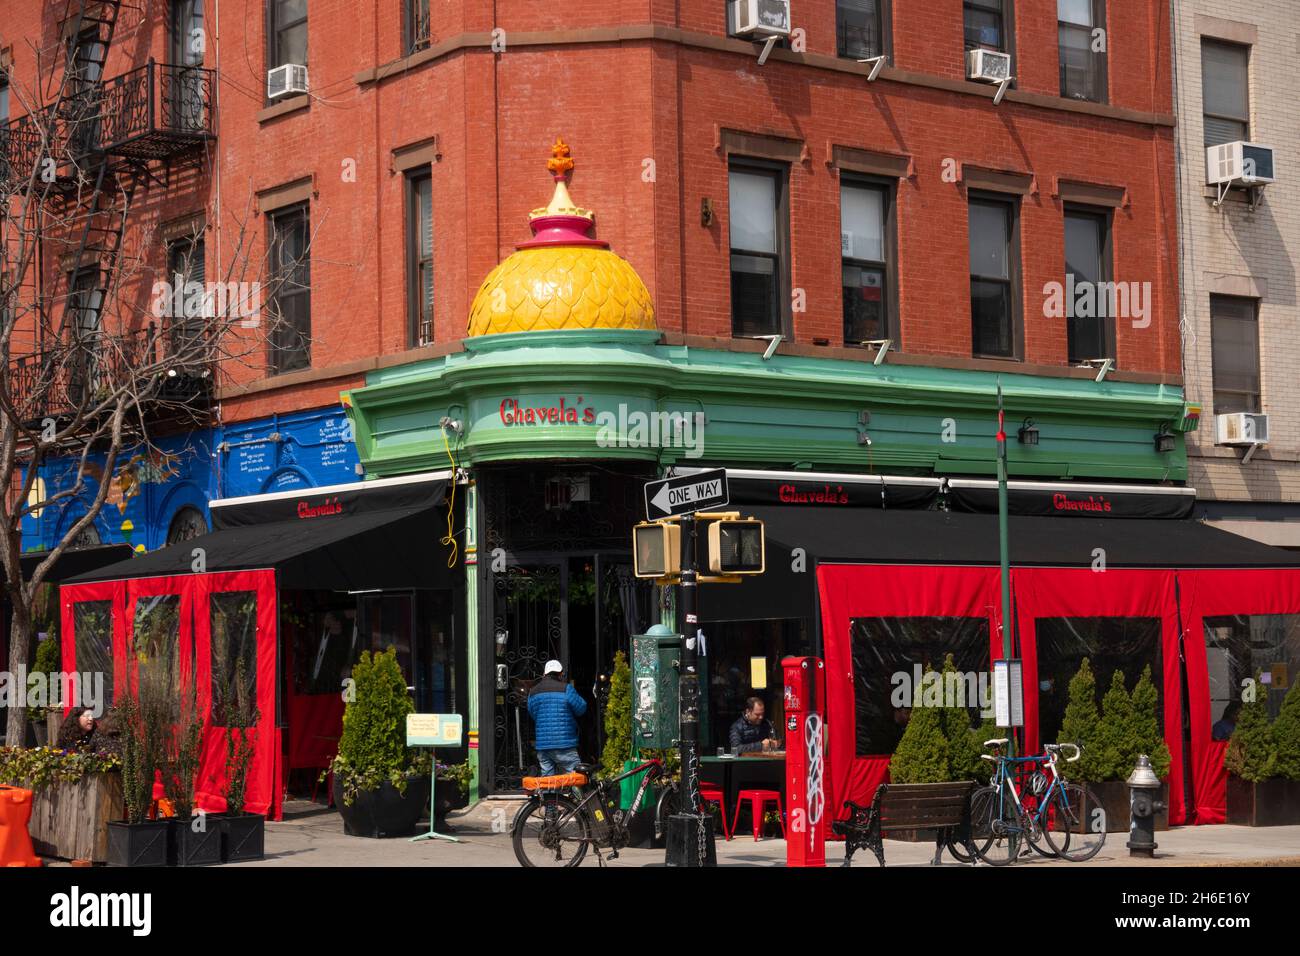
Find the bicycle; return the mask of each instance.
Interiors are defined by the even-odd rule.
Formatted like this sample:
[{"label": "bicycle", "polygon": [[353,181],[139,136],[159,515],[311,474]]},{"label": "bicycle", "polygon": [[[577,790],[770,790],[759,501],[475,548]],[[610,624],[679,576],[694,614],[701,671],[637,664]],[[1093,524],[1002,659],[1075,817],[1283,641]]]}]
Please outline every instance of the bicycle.
[{"label": "bicycle", "polygon": [[[971,799],[972,842],[979,858],[992,865],[1005,867],[1032,849],[1045,857],[1057,857],[1073,862],[1083,862],[1095,856],[1104,845],[1106,833],[1104,810],[1096,796],[1084,785],[1064,780],[1057,766],[1064,750],[1072,750],[1074,755],[1065,757],[1066,763],[1077,761],[1082,753],[1076,744],[1048,744],[1044,754],[1018,758],[1001,756],[1001,747],[1008,743],[1005,737],[984,742],[995,751],[980,757],[996,764],[991,784],[974,792]],[[1030,777],[1027,789],[1022,795],[1015,782],[1017,767],[1044,764],[1051,775],[1036,770]],[[1039,842],[1046,841],[1047,850]]]},{"label": "bicycle", "polygon": [[[611,779],[593,782],[592,775],[599,765],[579,764],[572,773],[541,777],[524,777],[524,788],[533,792],[512,823],[512,841],[515,854],[521,865],[527,867],[552,866],[571,867],[580,865],[590,848],[596,854],[600,867],[607,863],[601,849],[610,849],[609,859],[616,859],[628,842],[628,822],[637,812],[651,783],[664,774],[660,760],[648,760]],[[620,782],[641,772],[645,774],[630,808],[625,811],[619,808]]]}]

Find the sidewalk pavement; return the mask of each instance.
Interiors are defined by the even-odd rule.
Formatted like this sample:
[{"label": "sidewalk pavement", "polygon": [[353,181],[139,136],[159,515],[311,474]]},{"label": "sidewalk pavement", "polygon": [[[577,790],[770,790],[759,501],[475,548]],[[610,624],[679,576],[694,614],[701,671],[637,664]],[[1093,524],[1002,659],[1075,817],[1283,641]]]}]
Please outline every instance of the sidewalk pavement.
[{"label": "sidewalk pavement", "polygon": [[[508,830],[517,802],[487,800],[452,819],[445,829],[462,840],[457,845],[440,840],[412,843],[403,838],[379,840],[345,836],[338,812],[321,808],[266,827],[266,859],[237,866],[319,866],[472,867],[517,866]],[[1222,826],[1185,827],[1158,833],[1156,859],[1131,858],[1126,847],[1127,833],[1110,833],[1101,852],[1090,862],[1077,864],[1030,855],[1016,865],[1043,868],[1063,867],[1196,865],[1213,866],[1300,866],[1300,826],[1256,828]],[[786,851],[784,839],[768,839],[756,842],[747,834],[730,841],[717,839],[717,854],[719,866],[784,866]],[[885,840],[885,855],[888,866],[927,866],[933,856],[933,844]],[[609,866],[640,867],[664,865],[664,851],[627,848]],[[827,866],[840,866],[844,857],[842,842],[827,842]],[[872,853],[860,850],[854,857],[854,867],[875,869],[878,865]],[[943,865],[958,866],[945,851]],[[582,867],[598,865],[590,854]]]}]

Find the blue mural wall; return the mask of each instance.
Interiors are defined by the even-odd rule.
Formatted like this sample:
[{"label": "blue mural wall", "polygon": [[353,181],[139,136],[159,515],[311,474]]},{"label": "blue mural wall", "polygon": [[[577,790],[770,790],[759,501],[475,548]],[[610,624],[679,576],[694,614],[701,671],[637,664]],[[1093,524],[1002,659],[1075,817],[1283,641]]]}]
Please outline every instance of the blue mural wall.
[{"label": "blue mural wall", "polygon": [[[107,500],[86,543],[124,543],[151,550],[164,546],[171,531],[188,521],[211,527],[208,503],[215,499],[359,481],[360,468],[349,421],[341,406],[277,415],[225,427],[200,430],[156,439],[157,453],[130,452],[119,457]],[[40,515],[23,520],[23,548],[27,551],[48,549],[58,542],[97,494],[104,458],[100,455],[89,464],[87,486],[79,496],[43,509]],[[75,484],[77,459],[47,461],[40,474],[48,495]]]}]

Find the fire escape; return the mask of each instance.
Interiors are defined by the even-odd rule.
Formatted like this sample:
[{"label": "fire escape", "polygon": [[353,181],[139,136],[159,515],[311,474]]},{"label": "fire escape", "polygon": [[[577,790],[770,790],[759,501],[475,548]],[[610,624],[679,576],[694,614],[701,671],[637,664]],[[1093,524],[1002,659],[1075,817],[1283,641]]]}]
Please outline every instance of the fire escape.
[{"label": "fire escape", "polygon": [[[40,242],[59,252],[60,271],[67,273],[67,289],[61,303],[47,296],[32,296],[39,305],[37,348],[11,363],[12,394],[30,396],[31,420],[63,415],[94,400],[102,382],[122,382],[132,368],[158,367],[166,362],[177,330],[160,330],[151,322],[133,330],[105,331],[102,317],[118,276],[125,233],[137,194],[160,181],[159,174],[202,156],[202,146],[216,137],[213,112],[214,72],[202,67],[153,61],[107,80],[104,71],[118,26],[121,0],[46,0],[57,11],[59,36],[63,38],[62,69],[50,73],[41,108],[0,127],[0,183],[6,193],[26,195],[40,204],[58,226],[59,237],[37,236]],[[196,405],[208,399],[212,368],[190,348],[167,373],[159,397],[171,403]]]}]

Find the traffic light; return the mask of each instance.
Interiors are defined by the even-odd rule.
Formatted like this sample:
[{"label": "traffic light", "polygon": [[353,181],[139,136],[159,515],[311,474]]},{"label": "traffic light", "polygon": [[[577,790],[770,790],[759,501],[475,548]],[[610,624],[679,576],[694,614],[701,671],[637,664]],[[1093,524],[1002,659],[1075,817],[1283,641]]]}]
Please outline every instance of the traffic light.
[{"label": "traffic light", "polygon": [[756,519],[710,521],[708,528],[708,568],[713,573],[733,575],[760,574],[765,571],[765,541],[763,521]]},{"label": "traffic light", "polygon": [[634,546],[634,575],[639,578],[662,578],[679,574],[681,553],[680,525],[676,522],[652,522],[635,525],[633,530]]}]

